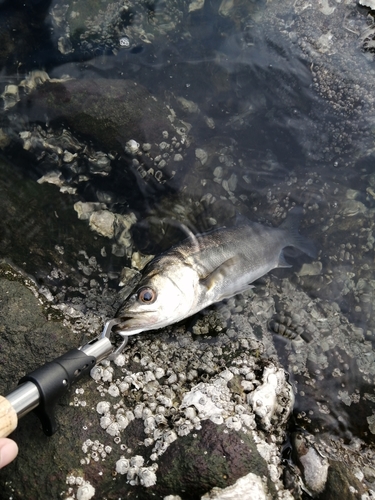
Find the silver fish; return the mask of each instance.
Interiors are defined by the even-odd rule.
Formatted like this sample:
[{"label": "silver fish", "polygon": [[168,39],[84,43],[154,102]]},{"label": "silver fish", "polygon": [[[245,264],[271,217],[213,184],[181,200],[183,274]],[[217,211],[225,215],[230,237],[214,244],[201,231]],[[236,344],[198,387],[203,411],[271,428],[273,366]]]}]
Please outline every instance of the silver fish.
[{"label": "silver fish", "polygon": [[194,314],[212,304],[233,296],[250,288],[253,282],[275,268],[292,266],[284,259],[284,247],[294,247],[313,258],[317,257],[314,243],[299,234],[298,227],[302,214],[302,208],[296,207],[291,210],[283,223],[277,228],[269,227],[246,220],[236,227],[230,228],[221,228],[202,235],[193,236],[153,259],[145,268],[140,282],[134,291],[119,309],[116,316],[119,320],[118,329],[122,335],[133,335],[144,331],[159,329],[184,319]]}]

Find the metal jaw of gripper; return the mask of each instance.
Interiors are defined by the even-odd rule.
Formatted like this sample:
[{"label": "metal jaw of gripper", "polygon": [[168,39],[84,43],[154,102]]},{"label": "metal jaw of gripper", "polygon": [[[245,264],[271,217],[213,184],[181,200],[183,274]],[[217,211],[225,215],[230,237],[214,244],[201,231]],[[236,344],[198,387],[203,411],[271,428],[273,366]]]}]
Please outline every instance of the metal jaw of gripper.
[{"label": "metal jaw of gripper", "polygon": [[[112,338],[117,332],[113,332],[112,329],[122,321],[118,318],[114,318],[107,321],[104,326],[103,330],[99,336],[99,339],[107,337],[112,342],[111,336]],[[106,358],[110,360],[114,360],[124,349],[128,342],[128,336],[122,333],[123,332],[118,332],[118,334],[122,339],[122,343],[121,341],[120,345]]]}]

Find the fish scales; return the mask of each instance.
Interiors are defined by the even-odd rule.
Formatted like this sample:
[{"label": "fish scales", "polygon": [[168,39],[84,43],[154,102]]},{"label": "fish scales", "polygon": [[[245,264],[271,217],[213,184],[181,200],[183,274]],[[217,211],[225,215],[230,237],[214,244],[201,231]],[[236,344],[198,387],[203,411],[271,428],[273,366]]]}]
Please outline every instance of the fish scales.
[{"label": "fish scales", "polygon": [[290,211],[286,220],[277,228],[266,226],[248,221],[236,227],[218,229],[202,235],[193,236],[152,260],[144,269],[142,278],[136,289],[120,308],[117,314],[121,321],[119,328],[122,334],[131,335],[142,331],[158,329],[183,319],[214,303],[242,292],[251,287],[251,283],[276,267],[292,267],[285,261],[283,250],[291,245],[313,258],[317,255],[313,243],[299,234],[298,227],[303,211],[297,207]]}]

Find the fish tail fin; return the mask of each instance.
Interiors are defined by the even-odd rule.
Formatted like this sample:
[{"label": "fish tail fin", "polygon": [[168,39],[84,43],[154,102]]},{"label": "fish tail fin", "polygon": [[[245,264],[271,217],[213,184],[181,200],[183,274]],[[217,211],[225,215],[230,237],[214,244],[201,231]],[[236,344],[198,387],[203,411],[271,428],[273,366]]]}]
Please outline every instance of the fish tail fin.
[{"label": "fish tail fin", "polygon": [[310,240],[299,233],[299,226],[301,221],[303,217],[303,210],[301,206],[296,206],[288,213],[287,217],[279,227],[287,232],[287,242],[286,246],[293,246],[313,259],[317,258],[317,248],[315,244]]}]

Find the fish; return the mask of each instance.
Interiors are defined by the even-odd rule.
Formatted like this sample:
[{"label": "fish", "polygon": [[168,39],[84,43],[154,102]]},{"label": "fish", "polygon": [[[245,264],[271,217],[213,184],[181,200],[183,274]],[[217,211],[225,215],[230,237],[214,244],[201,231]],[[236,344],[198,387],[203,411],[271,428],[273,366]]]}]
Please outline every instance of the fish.
[{"label": "fish", "polygon": [[199,235],[192,235],[151,260],[143,270],[141,280],[116,313],[118,333],[124,336],[132,335],[151,330],[157,330],[185,319],[213,304],[241,293],[252,287],[252,283],[273,269],[292,267],[286,260],[284,255],[286,247],[293,247],[315,260],[317,253],[315,244],[299,233],[298,228],[303,215],[302,207],[293,207],[279,227],[272,227],[249,221],[243,217],[239,223],[232,227],[224,227]]}]

